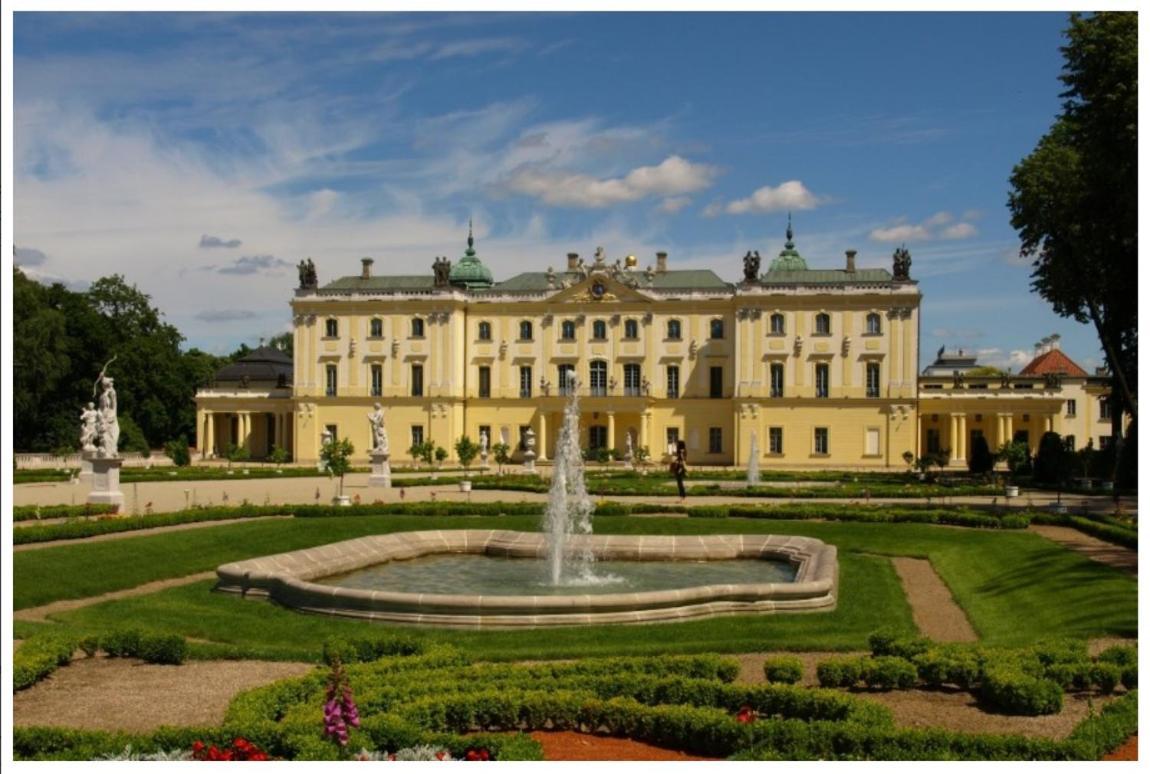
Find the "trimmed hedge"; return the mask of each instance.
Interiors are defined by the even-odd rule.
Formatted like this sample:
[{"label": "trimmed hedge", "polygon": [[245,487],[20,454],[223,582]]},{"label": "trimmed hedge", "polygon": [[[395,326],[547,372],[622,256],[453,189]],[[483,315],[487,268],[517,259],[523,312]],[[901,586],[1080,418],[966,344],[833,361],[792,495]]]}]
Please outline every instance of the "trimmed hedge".
[{"label": "trimmed hedge", "polygon": [[32,505],[14,506],[12,510],[14,522],[28,521],[44,519],[90,517],[117,513],[116,506],[105,504],[84,504],[82,505],[60,505],[38,506]]},{"label": "trimmed hedge", "polygon": [[46,632],[29,638],[23,642],[13,655],[13,687],[15,691],[26,689],[53,673],[57,668],[68,664],[79,645],[77,638],[53,632]]},{"label": "trimmed hedge", "polygon": [[778,656],[765,659],[764,665],[764,675],[769,682],[776,683],[794,684],[802,681],[803,663],[798,657],[790,656]]},{"label": "trimmed hedge", "polygon": [[920,523],[996,529],[1025,529],[1030,522],[1030,514],[1010,514],[998,515],[969,508],[939,508],[904,506],[853,504],[849,506],[821,503],[817,505],[801,504],[785,504],[758,506],[695,506],[687,509],[688,516],[699,518],[752,518],[759,519],[844,521],[874,523]]},{"label": "trimmed hedge", "polygon": [[1105,541],[1136,550],[1138,546],[1138,534],[1136,529],[1109,523],[1103,523],[1096,520],[1070,514],[1058,514],[1042,512],[1033,514],[1031,519],[1033,523],[1043,525],[1051,525],[1071,527],[1083,533]]}]

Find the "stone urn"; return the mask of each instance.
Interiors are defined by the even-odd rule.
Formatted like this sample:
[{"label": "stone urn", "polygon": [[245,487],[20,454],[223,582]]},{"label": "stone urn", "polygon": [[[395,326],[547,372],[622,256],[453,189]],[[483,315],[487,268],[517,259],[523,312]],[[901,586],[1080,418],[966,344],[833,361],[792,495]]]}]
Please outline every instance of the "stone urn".
[{"label": "stone urn", "polygon": [[1008,484],[1005,488],[1005,497],[1010,498],[1018,497],[1020,491],[1018,485]]},{"label": "stone urn", "polygon": [[347,495],[338,495],[332,498],[332,505],[343,507],[350,507],[351,503],[351,498]]},{"label": "stone urn", "polygon": [[469,480],[462,480],[458,482],[459,487],[459,491],[464,492],[471,492],[472,488],[472,482]]}]

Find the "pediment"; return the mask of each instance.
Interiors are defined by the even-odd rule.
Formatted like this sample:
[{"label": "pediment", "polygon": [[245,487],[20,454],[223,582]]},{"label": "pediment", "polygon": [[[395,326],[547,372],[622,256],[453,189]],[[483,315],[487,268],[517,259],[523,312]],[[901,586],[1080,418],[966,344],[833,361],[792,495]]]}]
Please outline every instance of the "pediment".
[{"label": "pediment", "polygon": [[[578,304],[609,304],[627,302],[651,303],[652,299],[637,289],[605,272],[592,272],[587,277],[560,291],[551,297],[551,302]],[[641,276],[637,274],[636,281]]]}]

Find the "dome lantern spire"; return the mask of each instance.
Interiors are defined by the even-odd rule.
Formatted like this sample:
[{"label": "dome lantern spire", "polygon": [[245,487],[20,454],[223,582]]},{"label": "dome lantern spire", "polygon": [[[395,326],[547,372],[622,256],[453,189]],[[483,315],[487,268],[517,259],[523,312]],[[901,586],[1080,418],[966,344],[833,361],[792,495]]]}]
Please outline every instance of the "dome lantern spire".
[{"label": "dome lantern spire", "polygon": [[769,272],[784,271],[804,271],[808,269],[804,259],[795,248],[793,227],[790,212],[788,216],[786,235],[786,240],[784,248],[772,262],[769,268]]}]

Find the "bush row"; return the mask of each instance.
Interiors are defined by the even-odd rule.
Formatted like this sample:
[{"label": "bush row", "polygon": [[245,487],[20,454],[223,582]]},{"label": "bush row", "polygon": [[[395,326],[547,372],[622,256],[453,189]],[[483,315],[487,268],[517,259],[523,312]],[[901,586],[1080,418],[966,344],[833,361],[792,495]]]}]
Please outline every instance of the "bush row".
[{"label": "bush row", "polygon": [[1073,528],[1083,533],[1111,543],[1136,550],[1138,546],[1138,536],[1136,528],[1132,528],[1111,523],[1101,522],[1097,520],[1069,514],[1058,514],[1043,512],[1033,514],[1031,520],[1034,524],[1065,526]]},{"label": "bush row", "polygon": [[1010,529],[1025,529],[1029,523],[1029,514],[1010,514],[998,515],[968,508],[931,508],[882,505],[853,505],[849,506],[821,503],[817,505],[787,504],[764,506],[695,506],[687,509],[688,516],[702,518],[745,518],[791,520],[817,519],[821,520],[881,523],[901,523],[905,522],[950,525],[970,527]]},{"label": "bush row", "polygon": [[125,629],[111,632],[82,640],[80,645],[90,657],[99,649],[112,657],[138,658],[150,663],[176,665],[184,663],[187,659],[188,644],[182,636],[171,634],[154,634],[135,629]]},{"label": "bush row", "polygon": [[81,505],[56,505],[38,506],[32,505],[14,506],[12,510],[14,522],[59,518],[77,518],[113,514],[117,510],[115,506],[106,504],[83,504]]},{"label": "bush row", "polygon": [[803,663],[798,657],[790,656],[768,657],[764,663],[764,674],[767,680],[773,683],[795,684],[801,681],[803,672]]},{"label": "bush row", "polygon": [[54,632],[46,632],[29,638],[23,642],[13,655],[13,687],[15,691],[26,689],[49,675],[59,667],[70,663],[72,656],[78,645],[77,638]]},{"label": "bush row", "polygon": [[27,638],[15,652],[13,658],[13,690],[23,690],[45,678],[61,666],[68,665],[76,649],[82,649],[90,657],[100,649],[112,657],[131,657],[158,664],[181,664],[187,659],[188,643],[181,636],[153,634],[135,630],[122,630],[95,637],[82,638],[53,631],[44,631]]}]

